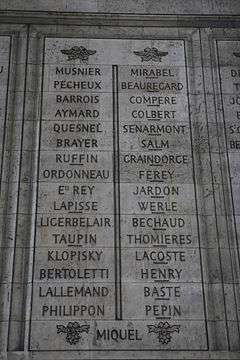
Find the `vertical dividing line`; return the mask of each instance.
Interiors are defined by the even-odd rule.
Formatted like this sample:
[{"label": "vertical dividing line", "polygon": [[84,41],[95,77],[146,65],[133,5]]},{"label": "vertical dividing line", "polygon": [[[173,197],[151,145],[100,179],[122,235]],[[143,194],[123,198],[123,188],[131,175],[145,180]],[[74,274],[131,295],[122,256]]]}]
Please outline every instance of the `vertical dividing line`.
[{"label": "vertical dividing line", "polygon": [[228,346],[228,350],[230,349],[229,346],[229,334],[227,320],[226,304],[225,297],[225,293],[223,277],[223,270],[221,254],[219,230],[219,225],[217,211],[216,199],[215,194],[215,190],[213,170],[212,163],[213,165],[212,155],[210,145],[210,140],[209,117],[209,113],[207,104],[206,85],[206,78],[204,70],[204,65],[205,65],[203,56],[204,46],[203,48],[202,34],[200,29],[199,34],[200,45],[201,57],[201,70],[203,82],[204,94],[204,102],[206,118],[206,126],[208,137],[208,153],[210,161],[211,180],[211,184],[213,191],[213,202],[214,210],[215,224],[217,240],[216,242],[217,246],[219,266],[220,266],[221,285],[221,289],[223,298],[224,316],[224,320],[226,331],[226,338]]},{"label": "vertical dividing line", "polygon": [[8,109],[9,99],[9,95],[10,75],[11,71],[12,51],[12,44],[13,40],[11,35],[10,37],[9,49],[8,54],[8,67],[7,84],[7,88],[5,100],[5,108],[4,115],[3,130],[2,141],[1,148],[2,146],[1,153],[1,158],[0,177],[0,193],[1,195],[2,187],[2,177],[4,165],[5,153],[5,148],[6,144],[5,143],[6,139],[7,125]]},{"label": "vertical dividing line", "polygon": [[35,271],[36,251],[37,229],[38,211],[37,207],[38,203],[39,191],[39,184],[40,162],[41,151],[42,131],[42,123],[43,101],[44,80],[45,62],[45,56],[46,38],[44,35],[43,42],[43,49],[41,65],[42,66],[41,71],[41,95],[40,106],[39,123],[36,134],[36,138],[38,135],[37,144],[37,152],[36,156],[37,166],[36,178],[35,203],[34,216],[35,214],[34,221],[34,230],[33,228],[34,236],[33,245],[32,262],[33,260],[32,266],[31,289],[31,299],[30,314],[28,344],[28,350],[31,351],[31,340],[33,321],[32,317],[33,309],[33,299],[34,279]]},{"label": "vertical dividing line", "polygon": [[205,350],[209,350],[209,339],[207,323],[207,318],[206,299],[204,283],[203,262],[202,246],[201,242],[200,229],[200,221],[199,216],[200,214],[198,208],[198,193],[197,189],[199,185],[196,180],[196,173],[195,168],[196,164],[195,159],[195,155],[193,145],[193,132],[192,123],[193,119],[191,113],[191,105],[189,93],[190,92],[188,75],[188,66],[187,57],[186,40],[183,41],[184,46],[185,66],[185,74],[187,89],[188,112],[189,125],[190,133],[191,153],[192,159],[192,174],[194,189],[195,206],[196,212],[197,228],[198,242],[198,246],[200,266],[201,282],[203,302],[204,319],[205,327],[206,342],[207,346]]},{"label": "vertical dividing line", "polygon": [[112,84],[113,106],[113,174],[114,196],[114,248],[115,270],[115,320],[122,320],[122,295],[121,272],[121,245],[120,206],[120,169],[119,146],[119,110],[118,77],[118,65],[112,65]]},{"label": "vertical dividing line", "polygon": [[[8,165],[5,165],[5,156],[6,138],[6,134],[9,130],[8,121],[8,104],[12,104],[14,97],[12,97],[10,101],[9,96],[9,88],[12,81],[10,74],[12,73],[13,43],[13,34],[8,38],[10,39],[8,55],[8,66],[7,85],[7,89],[5,101],[5,106],[3,126],[2,144],[0,144],[0,151],[1,155],[0,166],[0,198],[3,205],[3,218],[8,214],[8,199],[12,189],[13,189],[10,179],[9,179],[5,190],[7,193],[7,201],[4,200],[4,194],[2,199],[2,191],[4,168],[6,167],[8,175],[10,172],[9,163],[12,164],[12,151],[10,151],[10,156]],[[0,244],[2,240],[2,247],[8,246],[7,241],[7,233],[9,230],[5,223],[3,226],[0,242]],[[3,280],[5,271],[8,269],[8,265],[3,268],[0,274],[0,285],[5,281]],[[0,326],[0,341],[5,331],[5,327],[3,322]],[[0,255],[0,262],[4,265],[4,257],[6,256],[0,247],[1,252]],[[5,344],[0,344],[0,351],[8,347],[8,339]],[[10,319],[9,317],[7,333],[9,333]],[[16,123],[11,123],[11,133],[13,128]],[[7,256],[10,257],[10,249],[8,249]],[[11,306],[7,308],[10,315]],[[11,279],[13,275],[9,275],[9,279]],[[12,112],[11,114],[11,120],[12,118]],[[4,181],[6,182],[6,178]],[[12,270],[13,272],[13,265]]]},{"label": "vertical dividing line", "polygon": [[[21,137],[20,146],[19,166],[18,175],[18,187],[16,203],[16,210],[15,227],[14,238],[13,261],[13,266],[11,283],[10,290],[10,308],[8,322],[8,345],[7,347],[8,351],[11,351],[11,334],[13,333],[12,322],[15,319],[12,319],[13,307],[13,298],[15,285],[14,281],[15,277],[16,269],[15,270],[16,256],[18,227],[20,204],[20,191],[22,171],[23,155],[23,143],[25,127],[26,101],[27,88],[28,66],[27,68],[29,53],[29,39],[30,25],[28,25],[27,28],[26,44],[25,63],[25,69],[23,91],[23,99],[22,116],[21,133],[18,135]],[[16,338],[18,335],[18,343],[17,347],[19,351],[23,350],[24,346],[24,325],[25,327],[24,320],[25,315],[22,311],[21,318],[21,331],[20,338],[17,333]],[[18,301],[21,302],[21,310],[23,306],[23,297]],[[17,47],[17,54],[19,54],[19,47]]]}]

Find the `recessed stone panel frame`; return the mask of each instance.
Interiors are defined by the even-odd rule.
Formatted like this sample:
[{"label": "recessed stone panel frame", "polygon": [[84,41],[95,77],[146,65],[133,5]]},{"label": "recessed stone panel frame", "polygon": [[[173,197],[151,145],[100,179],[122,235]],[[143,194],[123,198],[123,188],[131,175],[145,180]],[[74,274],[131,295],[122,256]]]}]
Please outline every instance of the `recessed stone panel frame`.
[{"label": "recessed stone panel frame", "polygon": [[[0,315],[0,351],[6,352],[9,327],[9,319],[11,316],[11,296],[12,290],[15,252],[16,248],[17,215],[19,211],[19,187],[20,183],[19,179],[20,175],[21,151],[24,111],[24,101],[26,64],[27,28],[25,25],[14,25],[10,24],[6,25],[0,24],[0,42],[3,41],[2,50],[6,51],[5,58],[3,65],[6,70],[4,81],[0,86],[2,90],[1,95],[2,104],[1,115],[1,149],[0,153],[1,157],[1,183],[0,216],[0,257],[1,261],[0,270],[0,296],[1,300]],[[23,283],[19,282],[21,289],[21,295]]]},{"label": "recessed stone panel frame", "polygon": [[206,313],[206,324],[208,336],[208,347],[203,351],[165,351],[152,349],[146,352],[144,349],[107,351],[103,349],[99,350],[58,352],[38,351],[31,352],[35,358],[40,359],[66,358],[66,354],[69,359],[76,359],[76,355],[82,358],[117,359],[136,358],[148,358],[158,359],[161,355],[165,359],[182,358],[206,358],[208,351],[230,350],[237,350],[237,334],[232,332],[231,338],[227,332],[231,324],[225,295],[228,271],[225,267],[230,256],[228,243],[225,245],[226,237],[220,235],[226,233],[225,214],[221,207],[223,194],[222,183],[222,175],[219,170],[219,144],[215,141],[216,125],[214,117],[210,121],[206,111],[207,105],[204,91],[206,84],[211,83],[211,78],[204,76],[203,64],[204,58],[201,52],[201,41],[199,29],[159,27],[132,27],[129,22],[129,26],[120,27],[68,26],[30,26],[27,58],[28,68],[25,85],[24,127],[22,135],[22,144],[21,151],[22,163],[20,173],[20,184],[19,202],[21,211],[17,217],[17,231],[15,239],[15,269],[13,273],[11,313],[8,342],[8,352],[29,351],[30,308],[31,304],[35,222],[37,191],[37,165],[39,153],[39,133],[41,106],[41,96],[43,45],[45,37],[103,38],[118,39],[169,39],[184,40],[185,44],[188,85],[189,90],[190,120],[192,124],[194,165],[196,197],[198,206],[199,238],[203,269],[203,279]]}]

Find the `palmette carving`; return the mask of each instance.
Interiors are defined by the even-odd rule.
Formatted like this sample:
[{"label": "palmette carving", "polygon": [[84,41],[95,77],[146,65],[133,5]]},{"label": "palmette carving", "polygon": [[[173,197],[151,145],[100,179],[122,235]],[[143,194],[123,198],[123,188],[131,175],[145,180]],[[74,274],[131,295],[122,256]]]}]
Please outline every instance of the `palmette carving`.
[{"label": "palmette carving", "polygon": [[179,333],[180,331],[180,325],[171,325],[167,322],[160,322],[156,325],[147,325],[148,327],[148,332],[151,333],[156,333],[158,336],[158,341],[163,344],[168,344],[172,339],[172,333],[175,332]]},{"label": "palmette carving", "polygon": [[157,48],[153,47],[152,48],[148,47],[141,51],[134,51],[134,54],[141,57],[141,60],[142,62],[147,61],[161,62],[163,57],[169,54],[168,53],[168,52],[159,51]]},{"label": "palmette carving", "polygon": [[63,54],[68,56],[67,61],[69,61],[79,59],[83,62],[85,63],[89,61],[89,56],[95,54],[96,52],[96,50],[89,50],[82,46],[75,46],[69,49],[64,49],[60,51],[63,53]]},{"label": "palmette carving", "polygon": [[90,326],[86,324],[80,325],[81,324],[75,321],[76,322],[70,322],[66,325],[68,326],[61,325],[57,325],[57,334],[64,333],[66,334],[66,343],[67,341],[70,345],[74,345],[77,344],[82,337],[82,333],[84,332],[89,333]]}]

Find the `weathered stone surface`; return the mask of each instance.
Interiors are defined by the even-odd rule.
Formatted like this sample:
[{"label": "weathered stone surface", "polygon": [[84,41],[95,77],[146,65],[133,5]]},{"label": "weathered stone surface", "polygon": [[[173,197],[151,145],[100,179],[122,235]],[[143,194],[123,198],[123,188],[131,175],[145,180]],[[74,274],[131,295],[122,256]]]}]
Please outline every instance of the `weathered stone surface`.
[{"label": "weathered stone surface", "polygon": [[[239,307],[240,302],[239,283],[239,146],[239,61],[240,55],[239,30],[226,27],[226,16],[238,11],[239,3],[214,1],[181,3],[140,1],[120,2],[109,1],[28,3],[16,3],[0,4],[2,22],[16,22],[18,13],[22,16],[21,22],[31,23],[28,27],[18,25],[0,26],[0,139],[2,184],[0,223],[1,228],[0,305],[0,357],[12,359],[115,359],[240,359]],[[210,11],[212,16],[201,21],[199,15]],[[237,16],[231,16],[230,20],[237,26]],[[63,12],[59,19],[54,11]],[[171,14],[171,19],[162,14]]]},{"label": "weathered stone surface", "polygon": [[49,11],[72,12],[118,13],[162,14],[210,14],[223,15],[230,14],[237,15],[240,9],[238,0],[203,0],[199,1],[191,0],[187,2],[180,2],[176,0],[163,0],[159,1],[147,0],[130,0],[126,1],[108,0],[72,0],[71,2],[67,0],[60,0],[57,2],[53,0],[46,1],[42,0],[36,1],[37,0],[28,1],[10,0],[2,0],[0,7],[1,10],[14,10],[37,11]]}]

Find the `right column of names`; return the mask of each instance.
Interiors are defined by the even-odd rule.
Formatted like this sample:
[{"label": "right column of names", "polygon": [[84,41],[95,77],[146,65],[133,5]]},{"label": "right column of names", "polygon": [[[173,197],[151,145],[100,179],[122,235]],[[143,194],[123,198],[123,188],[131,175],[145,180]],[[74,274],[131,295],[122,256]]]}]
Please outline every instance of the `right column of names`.
[{"label": "right column of names", "polygon": [[[120,166],[120,210],[121,268],[123,311],[123,319],[137,320],[140,326],[147,326],[154,345],[169,346],[171,341],[171,349],[178,348],[204,349],[206,345],[206,336],[202,276],[194,179],[191,126],[189,116],[188,95],[183,41],[163,41],[155,41],[153,48],[141,49],[136,40],[136,62],[126,66],[119,66],[118,78],[119,86],[119,144]],[[164,325],[167,330],[165,339],[160,330]],[[157,50],[160,55],[157,59],[153,57]],[[160,50],[164,50],[162,59]],[[172,329],[175,336],[170,336]]]}]

